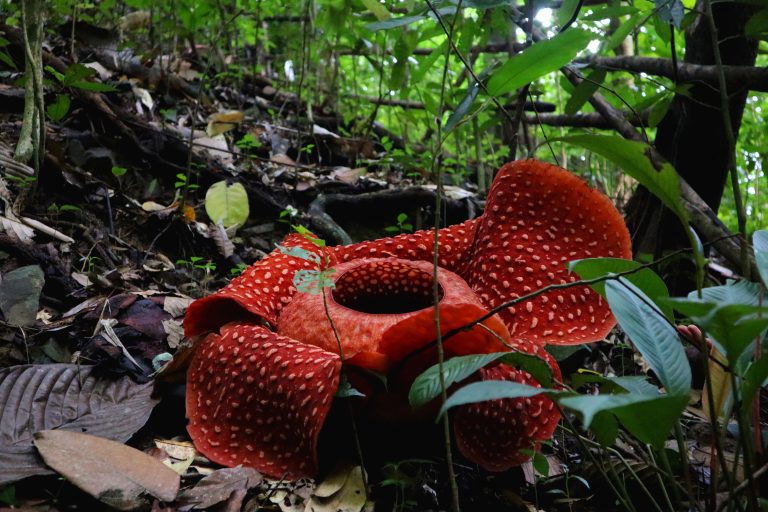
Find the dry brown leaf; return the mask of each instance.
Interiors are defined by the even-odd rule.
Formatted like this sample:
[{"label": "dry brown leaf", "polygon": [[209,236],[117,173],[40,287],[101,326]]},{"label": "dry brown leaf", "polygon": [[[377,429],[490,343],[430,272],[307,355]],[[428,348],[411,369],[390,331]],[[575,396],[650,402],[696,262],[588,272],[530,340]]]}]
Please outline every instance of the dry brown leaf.
[{"label": "dry brown leaf", "polygon": [[23,243],[32,243],[35,232],[32,228],[16,220],[0,215],[0,229],[11,237],[16,239]]},{"label": "dry brown leaf", "polygon": [[206,132],[209,137],[213,137],[227,132],[235,128],[244,118],[243,112],[236,110],[230,110],[216,113],[209,116]]},{"label": "dry brown leaf", "polygon": [[32,441],[33,432],[50,429],[82,431],[123,442],[127,441],[147,420],[154,406],[158,401],[151,398],[152,383],[138,385],[127,377],[116,380],[101,379],[92,375],[93,367],[67,364],[45,364],[16,366],[0,370],[0,429],[0,483],[13,481],[33,475],[50,473],[36,454]]},{"label": "dry brown leaf", "polygon": [[179,475],[160,461],[136,449],[120,443],[91,435],[59,430],[45,430],[35,433],[34,443],[47,465],[52,468],[82,490],[113,507],[122,510],[129,510],[138,507],[140,494],[146,492],[165,502],[173,501],[178,493],[180,481]]},{"label": "dry brown leaf", "polygon": [[318,485],[306,506],[306,512],[359,512],[368,508],[367,496],[362,474],[361,466],[350,467],[343,467],[333,472],[328,478]]},{"label": "dry brown leaf", "polygon": [[166,340],[170,348],[173,349],[177,348],[179,344],[184,337],[184,329],[180,320],[170,319],[162,320],[162,326],[167,336]]},{"label": "dry brown leaf", "polygon": [[335,180],[343,182],[343,183],[352,184],[356,183],[361,175],[366,170],[363,168],[354,168],[354,169],[347,167],[337,167],[330,173],[330,177]]},{"label": "dry brown leaf", "polygon": [[163,303],[163,309],[174,318],[183,316],[187,309],[194,299],[187,297],[165,296]]},{"label": "dry brown leaf", "polygon": [[261,484],[263,477],[254,468],[237,467],[217,470],[204,478],[192,488],[184,491],[179,497],[178,502],[183,505],[194,505],[196,509],[205,509],[227,500],[235,493],[239,491],[246,491]]}]

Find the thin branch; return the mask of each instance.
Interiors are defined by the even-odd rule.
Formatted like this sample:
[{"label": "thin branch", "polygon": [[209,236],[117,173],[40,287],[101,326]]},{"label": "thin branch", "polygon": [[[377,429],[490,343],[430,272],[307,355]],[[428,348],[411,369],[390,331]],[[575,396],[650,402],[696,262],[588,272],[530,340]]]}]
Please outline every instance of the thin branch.
[{"label": "thin branch", "polygon": [[[594,68],[600,68],[612,71],[625,71],[636,74],[643,73],[664,77],[674,80],[676,70],[678,82],[705,82],[717,86],[719,79],[718,65],[705,65],[682,62],[677,61],[677,70],[672,59],[635,56],[618,56],[616,57],[595,57],[588,59],[576,61],[577,64],[584,64]],[[724,65],[721,70],[730,89],[748,89],[760,92],[768,92],[768,67],[762,67],[731,65]]]}]

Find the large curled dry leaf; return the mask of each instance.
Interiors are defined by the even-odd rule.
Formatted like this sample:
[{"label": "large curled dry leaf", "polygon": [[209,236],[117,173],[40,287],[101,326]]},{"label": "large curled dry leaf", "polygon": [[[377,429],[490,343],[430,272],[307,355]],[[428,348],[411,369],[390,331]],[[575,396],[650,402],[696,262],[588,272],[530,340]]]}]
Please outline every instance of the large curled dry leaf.
[{"label": "large curled dry leaf", "polygon": [[138,385],[127,377],[115,380],[97,378],[93,373],[93,367],[64,364],[48,364],[44,365],[21,365],[0,370],[0,462],[0,484],[17,480],[33,475],[51,473],[36,453],[32,438],[34,433],[43,430],[57,429],[82,432],[122,442],[127,441],[147,420],[153,408],[158,401],[151,398],[152,383]]},{"label": "large curled dry leaf", "polygon": [[121,510],[132,510],[141,505],[140,495],[146,492],[164,501],[169,502],[174,500],[179,490],[180,478],[175,471],[158,460],[136,449],[120,443],[99,437],[62,430],[45,430],[34,434],[34,443],[47,465],[55,470],[76,486],[108,505]]}]

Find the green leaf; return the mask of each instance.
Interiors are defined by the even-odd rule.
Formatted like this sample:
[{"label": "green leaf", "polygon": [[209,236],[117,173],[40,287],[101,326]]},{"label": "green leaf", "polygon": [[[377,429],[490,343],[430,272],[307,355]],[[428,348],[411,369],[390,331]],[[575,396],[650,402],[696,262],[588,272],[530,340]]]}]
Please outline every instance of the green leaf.
[{"label": "green leaf", "polygon": [[321,271],[317,270],[300,269],[294,274],[293,283],[300,293],[319,294],[326,288],[332,289],[336,287],[333,279],[336,269],[330,268]]},{"label": "green leaf", "polygon": [[691,383],[691,371],[676,329],[653,306],[653,301],[637,287],[623,277],[606,283],[606,297],[611,309],[619,324],[629,336],[664,386],[670,395],[688,395]]},{"label": "green leaf", "polygon": [[571,96],[565,106],[564,111],[566,115],[575,115],[581,108],[599,88],[602,84],[605,78],[607,71],[604,69],[598,69],[591,72],[574,90]]},{"label": "green leaf", "polygon": [[446,132],[449,132],[466,117],[480,91],[479,83],[473,82],[468,88],[467,94],[466,94],[457,107],[451,114],[446,123],[445,128]]},{"label": "green leaf", "polygon": [[317,254],[300,247],[286,247],[281,245],[277,245],[277,249],[283,254],[294,257],[313,262],[313,263],[318,264],[321,262],[321,257]]},{"label": "green leaf", "polygon": [[594,35],[583,30],[571,29],[557,35],[551,39],[539,42],[533,45],[512,57],[497,70],[492,75],[487,85],[489,95],[496,96],[511,92],[526,84],[531,82],[544,75],[560,68],[571,62],[579,52],[585,48]]},{"label": "green leaf", "polygon": [[12,69],[16,70],[17,68],[15,64],[9,55],[4,51],[0,51],[0,62],[4,63],[5,64]]},{"label": "green leaf", "polygon": [[100,83],[96,82],[92,82],[81,80],[80,81],[76,81],[69,84],[69,87],[90,91],[97,92],[115,92],[118,90],[116,88],[107,84]]},{"label": "green leaf", "polygon": [[57,122],[64,118],[69,111],[71,104],[71,100],[69,96],[65,94],[58,94],[55,101],[46,107],[46,111],[48,115],[53,122]]},{"label": "green leaf", "polygon": [[545,348],[548,353],[554,357],[556,361],[560,362],[566,359],[577,352],[584,350],[589,350],[586,345],[547,345]]},{"label": "green leaf", "polygon": [[768,231],[764,230],[760,230],[754,232],[753,239],[753,243],[755,258],[759,273],[765,286],[768,287]]},{"label": "green leaf", "polygon": [[621,17],[622,16],[635,14],[639,12],[638,8],[632,6],[620,5],[612,5],[603,7],[595,6],[591,6],[592,12],[580,17],[580,21],[599,21],[604,19]]},{"label": "green leaf", "polygon": [[111,170],[112,174],[116,177],[124,176],[127,172],[127,168],[123,167],[115,166],[113,166]]},{"label": "green leaf", "polygon": [[240,183],[235,183],[228,185],[226,181],[221,181],[213,184],[208,190],[205,199],[205,209],[208,216],[214,224],[221,224],[226,228],[242,226],[247,221],[249,214],[249,209],[248,196],[245,187]]},{"label": "green leaf", "polygon": [[365,7],[380,21],[387,20],[391,18],[391,14],[387,9],[385,5],[381,3],[377,0],[361,0]]},{"label": "green leaf", "polygon": [[[568,270],[577,274],[581,279],[589,280],[638,269],[642,265],[635,261],[617,258],[588,258],[580,260],[575,260],[568,263]],[[639,288],[655,302],[659,305],[659,299],[665,299],[669,297],[669,293],[666,284],[651,268],[644,268],[623,277]],[[605,297],[605,281],[590,285],[596,292]],[[668,318],[673,319],[672,309],[669,304],[663,303],[658,306]]]},{"label": "green leaf", "polygon": [[534,452],[532,462],[533,467],[537,473],[545,477],[549,476],[549,462],[546,456],[539,452]]},{"label": "green leaf", "polygon": [[574,395],[568,392],[536,387],[515,382],[505,381],[495,381],[491,380],[472,383],[459,389],[450,396],[443,405],[439,414],[440,417],[450,409],[457,406],[491,400],[510,398],[526,398],[535,396],[544,393],[551,397],[565,394]]},{"label": "green leaf", "polygon": [[654,0],[657,12],[657,15],[663,22],[668,23],[672,22],[677,29],[680,30],[681,23],[685,14],[683,5],[680,0]]},{"label": "green leaf", "polygon": [[768,9],[763,9],[750,18],[746,24],[744,29],[746,37],[757,39],[766,39],[768,36]]},{"label": "green leaf", "polygon": [[635,29],[642,19],[641,14],[634,14],[626,21],[622,22],[619,26],[604,42],[601,48],[601,54],[612,50],[619,46],[630,34]]},{"label": "green leaf", "polygon": [[751,411],[751,404],[761,387],[766,386],[768,377],[768,355],[764,355],[751,365],[745,374],[741,391],[741,395],[744,411]]},{"label": "green leaf", "polygon": [[665,206],[672,210],[687,228],[688,222],[688,215],[681,202],[679,177],[673,167],[667,162],[660,164],[660,169],[656,169],[649,158],[651,148],[646,144],[640,142],[627,140],[617,136],[589,135],[578,135],[559,139],[561,141],[578,145],[590,150],[606,158],[617,165],[646,188],[663,202]]},{"label": "green leaf", "polygon": [[563,396],[558,399],[560,405],[576,411],[581,415],[585,428],[589,428],[598,414],[607,411],[611,413],[634,435],[643,442],[658,446],[663,445],[671,429],[678,420],[689,400],[688,394],[682,395],[638,395],[630,393],[624,394],[594,395]]},{"label": "green leaf", "polygon": [[760,285],[746,281],[738,281],[719,286],[702,289],[702,297],[698,298],[694,291],[685,299],[669,299],[670,303],[674,308],[690,318],[708,333],[717,347],[731,363],[735,363],[754,338],[768,326],[768,308],[760,306]]},{"label": "green leaf", "polygon": [[[516,367],[529,373],[540,383],[545,386],[550,386],[552,382],[552,371],[547,362],[542,359],[530,354],[515,352],[500,352],[488,354],[480,354],[454,357],[446,361],[443,365],[443,371],[445,386],[448,387],[465,379],[487,365],[496,361]],[[419,407],[429,402],[440,394],[440,380],[439,365],[434,365],[418,376],[413,383],[409,392],[409,401],[412,407]]]},{"label": "green leaf", "polygon": [[601,411],[594,416],[590,429],[598,442],[605,447],[613,445],[618,435],[618,423],[614,415],[607,411]]},{"label": "green leaf", "polygon": [[568,22],[576,11],[576,9],[580,4],[579,0],[564,0],[559,8],[556,13],[555,18],[555,24],[561,27],[567,22]]},{"label": "green leaf", "polygon": [[668,111],[673,101],[673,95],[669,94],[664,96],[661,100],[654,104],[650,111],[648,119],[648,126],[652,128],[657,127]]},{"label": "green leaf", "polygon": [[433,49],[431,53],[421,59],[420,64],[414,69],[412,69],[411,78],[411,83],[417,83],[421,82],[428,71],[433,67],[435,63],[440,57],[444,57],[448,46],[448,41],[445,41],[439,46]]}]

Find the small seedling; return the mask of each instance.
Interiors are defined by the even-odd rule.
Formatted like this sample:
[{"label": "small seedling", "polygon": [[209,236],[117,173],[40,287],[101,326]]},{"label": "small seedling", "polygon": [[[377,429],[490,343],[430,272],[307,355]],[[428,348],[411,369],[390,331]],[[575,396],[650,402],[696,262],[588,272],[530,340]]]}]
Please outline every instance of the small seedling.
[{"label": "small seedling", "polygon": [[396,225],[385,226],[384,231],[390,233],[404,233],[413,231],[413,225],[409,221],[409,216],[405,213],[400,213],[397,217],[396,221]]}]

